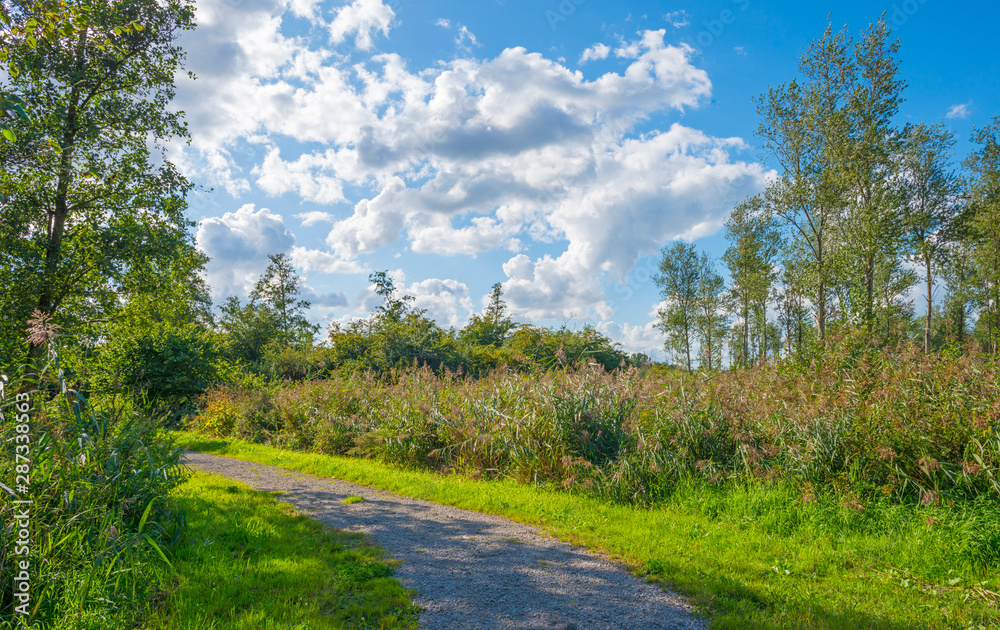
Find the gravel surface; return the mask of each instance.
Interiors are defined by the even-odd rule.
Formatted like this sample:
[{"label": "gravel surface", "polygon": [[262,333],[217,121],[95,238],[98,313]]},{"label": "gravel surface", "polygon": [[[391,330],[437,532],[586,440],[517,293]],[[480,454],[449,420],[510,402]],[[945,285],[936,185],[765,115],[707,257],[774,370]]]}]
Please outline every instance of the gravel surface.
[{"label": "gravel surface", "polygon": [[[405,584],[417,591],[415,602],[425,610],[420,615],[420,627],[432,630],[491,630],[526,629],[587,630],[705,629],[705,621],[692,615],[689,607],[680,596],[633,576],[616,563],[578,547],[554,539],[537,528],[493,516],[400,496],[362,485],[239,460],[189,452],[185,458],[191,467],[220,474],[266,492],[284,491],[280,498],[309,516],[342,530],[368,533],[389,556],[402,561],[395,575]],[[346,506],[341,501],[352,494],[366,499]]]}]

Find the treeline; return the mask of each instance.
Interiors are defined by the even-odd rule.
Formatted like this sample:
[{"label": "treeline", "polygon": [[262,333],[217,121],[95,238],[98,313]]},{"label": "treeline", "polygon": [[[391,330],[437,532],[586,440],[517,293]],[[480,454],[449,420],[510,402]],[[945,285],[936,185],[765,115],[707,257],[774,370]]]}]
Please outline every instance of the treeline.
[{"label": "treeline", "polygon": [[613,342],[589,325],[578,331],[562,328],[554,330],[514,322],[508,314],[499,282],[492,287],[489,303],[481,313],[474,314],[462,329],[445,329],[428,317],[425,309],[415,308],[413,296],[401,294],[386,271],[373,272],[368,279],[383,302],[367,317],[342,326],[334,322],[323,339],[319,337],[320,329],[304,317],[311,303],[300,299],[303,281],[284,254],[270,255],[270,262],[245,304],[231,296],[222,307],[215,338],[221,356],[233,364],[262,376],[295,380],[328,376],[334,371],[369,371],[379,375],[415,366],[431,368],[435,371],[480,376],[503,366],[518,371],[554,368],[583,361],[596,363],[609,372],[624,365],[644,366],[650,360],[643,354],[627,355]]},{"label": "treeline", "polygon": [[[974,342],[990,352],[997,352],[1000,332],[1000,117],[971,134],[975,149],[963,160],[964,174],[957,173],[953,155],[954,135],[941,124],[897,124],[905,85],[899,74],[898,48],[883,17],[855,39],[845,30],[834,32],[830,27],[808,47],[800,62],[800,76],[765,93],[755,100],[760,121],[757,133],[779,173],[765,191],[738,204],[725,224],[729,247],[722,258],[732,283],[726,287],[715,262],[685,242],[664,247],[657,282],[668,305],[660,312],[660,326],[667,336],[667,347],[685,366],[719,367],[726,344],[732,365],[758,364],[781,354],[798,353],[831,336],[851,331],[880,346],[915,339],[928,351]],[[919,319],[907,295],[919,285],[925,314]]]}]

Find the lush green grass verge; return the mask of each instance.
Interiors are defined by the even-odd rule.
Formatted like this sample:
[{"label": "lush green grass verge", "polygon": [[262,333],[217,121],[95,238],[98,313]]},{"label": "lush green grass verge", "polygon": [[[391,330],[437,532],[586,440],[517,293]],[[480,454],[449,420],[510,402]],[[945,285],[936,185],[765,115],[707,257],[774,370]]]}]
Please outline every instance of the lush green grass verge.
[{"label": "lush green grass verge", "polygon": [[668,583],[710,612],[713,628],[855,629],[986,628],[1000,624],[1000,613],[988,600],[1000,579],[995,553],[1000,548],[999,515],[996,505],[982,501],[949,508],[872,503],[864,511],[841,505],[823,493],[806,502],[796,490],[775,484],[731,485],[721,488],[703,484],[680,484],[665,503],[650,509],[615,504],[590,496],[501,480],[483,481],[390,466],[375,461],[294,452],[233,440],[219,440],[188,433],[177,433],[178,444],[189,449],[355,481],[410,496],[508,517],[522,522],[540,525],[559,537],[607,553],[634,566],[637,572]]},{"label": "lush green grass verge", "polygon": [[217,628],[256,630],[368,628],[417,628],[417,616],[408,591],[392,577],[393,567],[377,550],[367,545],[360,535],[336,531],[300,514],[275,498],[219,476],[196,472],[172,494],[188,517],[189,533],[172,560],[178,575],[162,597],[162,604],[144,626],[147,630],[165,629],[176,630]]}]

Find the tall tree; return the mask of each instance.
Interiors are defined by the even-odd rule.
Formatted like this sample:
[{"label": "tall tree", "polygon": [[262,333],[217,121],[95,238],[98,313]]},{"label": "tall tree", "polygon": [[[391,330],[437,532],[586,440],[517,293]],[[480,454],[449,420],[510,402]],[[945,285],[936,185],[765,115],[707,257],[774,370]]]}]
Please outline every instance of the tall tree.
[{"label": "tall tree", "polygon": [[[814,72],[822,75],[837,72],[842,92],[824,95],[834,103],[833,109],[823,114],[833,117],[835,132],[824,136],[833,160],[831,166],[842,190],[843,218],[839,235],[844,245],[841,260],[851,277],[862,279],[862,284],[852,280],[849,292],[854,319],[863,321],[871,332],[875,324],[878,295],[887,293],[889,286],[878,286],[878,279],[892,280],[898,275],[892,267],[899,260],[904,225],[899,212],[900,204],[895,174],[902,143],[902,135],[894,124],[906,85],[899,77],[898,40],[893,42],[887,20],[883,17],[863,31],[857,43],[847,36],[842,41],[845,48],[834,57],[840,63],[832,67],[814,67]],[[835,60],[820,57],[816,61],[824,65]]]},{"label": "tall tree", "polygon": [[272,311],[283,343],[287,344],[296,341],[309,341],[318,328],[308,322],[304,314],[311,304],[307,301],[298,299],[301,293],[304,279],[298,276],[288,257],[283,253],[268,255],[269,263],[264,272],[258,280],[249,296],[253,304],[261,304]]},{"label": "tall tree", "polygon": [[[764,193],[763,200],[767,208],[788,226],[793,246],[805,255],[810,274],[813,304],[817,310],[816,319],[821,339],[825,337],[830,282],[834,272],[833,264],[834,236],[839,215],[840,195],[836,179],[828,165],[830,161],[828,148],[823,141],[823,134],[834,132],[823,127],[830,122],[830,117],[823,115],[831,106],[823,97],[825,93],[840,89],[836,75],[828,75],[820,85],[802,85],[796,81],[771,89],[755,101],[761,121],[756,132],[763,140],[764,147],[779,162],[780,176]],[[828,56],[837,54],[842,48],[835,43],[829,47]],[[802,65],[806,64],[808,56],[803,58]]]},{"label": "tall tree", "polygon": [[1000,345],[1000,116],[996,116],[989,126],[974,129],[971,140],[979,146],[965,159],[964,164],[972,176],[969,186],[969,203],[971,211],[969,227],[974,240],[973,259],[977,277],[980,312],[979,324],[983,332],[985,345],[995,353]]},{"label": "tall tree", "polygon": [[725,313],[730,307],[730,297],[725,291],[724,279],[716,272],[716,263],[703,251],[698,263],[699,267],[697,285],[697,311],[695,322],[700,348],[701,365],[710,371],[721,367],[722,359],[722,349],[728,327],[729,320]]},{"label": "tall tree", "polygon": [[654,277],[654,281],[661,290],[661,296],[667,303],[666,307],[658,311],[659,321],[658,326],[666,335],[666,349],[683,354],[685,369],[692,369],[691,353],[696,331],[697,319],[699,312],[699,285],[702,266],[696,248],[690,243],[678,242],[671,247],[663,247],[658,273]]},{"label": "tall tree", "polygon": [[[175,42],[181,31],[193,28],[193,8],[187,0],[86,0],[76,7],[86,16],[86,27],[74,31],[71,38],[57,37],[35,40],[23,35],[7,41],[7,65],[11,69],[10,90],[19,95],[31,113],[31,120],[10,119],[17,138],[0,149],[0,195],[7,201],[0,209],[0,250],[8,253],[4,260],[4,276],[20,278],[16,289],[4,295],[3,312],[20,323],[35,308],[69,328],[109,317],[130,296],[125,278],[134,266],[153,259],[168,260],[178,255],[177,244],[189,243],[188,230],[193,225],[184,215],[189,183],[166,158],[160,141],[187,135],[179,113],[168,108],[183,54]],[[12,15],[31,15],[39,6],[25,0],[11,1]]]},{"label": "tall tree", "polygon": [[766,304],[776,274],[774,270],[776,259],[780,251],[781,239],[774,218],[769,212],[760,196],[755,196],[737,205],[725,223],[726,234],[729,245],[724,257],[732,279],[731,295],[741,321],[741,355],[744,366],[750,359],[750,342],[751,316],[755,308],[759,309],[762,304],[766,313]]},{"label": "tall tree", "polygon": [[960,180],[951,167],[950,151],[954,144],[953,134],[939,124],[935,125],[918,124],[906,127],[904,131],[905,144],[900,167],[900,184],[903,194],[904,212],[910,255],[920,263],[924,273],[926,310],[924,332],[924,346],[926,354],[931,352],[934,274],[939,265],[949,229],[956,216],[961,192]]}]

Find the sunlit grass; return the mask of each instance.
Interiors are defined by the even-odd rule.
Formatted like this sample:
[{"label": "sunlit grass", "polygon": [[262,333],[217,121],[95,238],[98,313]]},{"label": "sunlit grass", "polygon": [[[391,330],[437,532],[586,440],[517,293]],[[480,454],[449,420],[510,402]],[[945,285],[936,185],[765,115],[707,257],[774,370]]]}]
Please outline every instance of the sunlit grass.
[{"label": "sunlit grass", "polygon": [[147,630],[168,629],[284,630],[350,628],[417,628],[416,609],[410,601],[411,594],[392,576],[394,564],[365,542],[361,535],[336,531],[300,514],[271,496],[215,475],[195,472],[173,495],[187,515],[190,533],[172,561],[178,574],[162,596],[157,610],[144,626]]},{"label": "sunlit grass", "polygon": [[178,443],[190,449],[359,482],[402,494],[502,516],[542,526],[557,536],[609,554],[631,565],[637,573],[673,586],[710,614],[712,628],[814,628],[833,629],[988,628],[1000,625],[1000,612],[988,601],[1000,580],[995,561],[984,565],[971,549],[989,555],[998,515],[996,504],[981,501],[954,508],[905,506],[889,502],[869,504],[864,511],[841,505],[831,496],[818,491],[815,501],[805,503],[795,489],[775,484],[736,484],[720,488],[701,483],[680,484],[664,502],[650,509],[611,503],[596,497],[502,480],[486,481],[393,467],[374,461],[293,452],[232,440],[215,440],[188,433],[177,435]]}]

